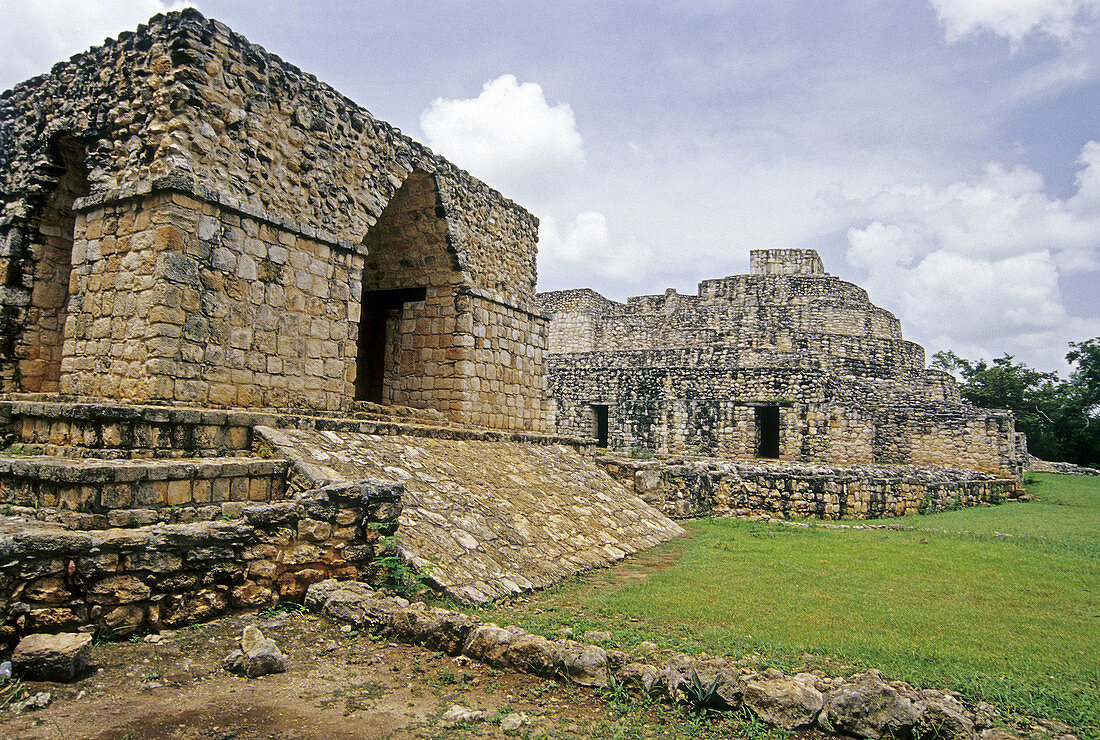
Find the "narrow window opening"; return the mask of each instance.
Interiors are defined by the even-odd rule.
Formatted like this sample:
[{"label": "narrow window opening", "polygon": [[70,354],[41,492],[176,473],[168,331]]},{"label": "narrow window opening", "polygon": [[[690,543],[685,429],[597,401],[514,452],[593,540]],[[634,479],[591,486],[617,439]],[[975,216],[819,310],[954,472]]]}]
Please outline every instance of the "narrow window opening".
[{"label": "narrow window opening", "polygon": [[594,430],[597,441],[597,446],[601,448],[607,448],[609,443],[609,406],[601,404],[594,404],[591,406],[594,416]]},{"label": "narrow window opening", "polygon": [[763,458],[778,458],[780,454],[780,415],[778,406],[761,406],[755,408],[755,416],[757,431],[757,447],[756,456]]},{"label": "narrow window opening", "polygon": [[426,300],[426,288],[400,289],[365,292],[362,299],[357,352],[356,400],[384,403],[386,399],[387,375],[393,373],[393,359],[401,342],[400,317],[404,304]]}]

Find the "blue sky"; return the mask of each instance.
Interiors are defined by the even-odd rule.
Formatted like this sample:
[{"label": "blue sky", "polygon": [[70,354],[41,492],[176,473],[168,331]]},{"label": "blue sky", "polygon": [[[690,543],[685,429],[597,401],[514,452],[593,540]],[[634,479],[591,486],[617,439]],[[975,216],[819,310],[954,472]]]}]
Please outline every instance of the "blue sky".
[{"label": "blue sky", "polygon": [[[200,0],[193,5],[271,51],[305,69],[532,210],[541,218],[539,289],[591,287],[615,299],[671,288],[694,293],[698,280],[745,272],[750,248],[817,248],[829,272],[867,287],[874,302],[898,314],[908,339],[975,358],[1010,353],[1036,367],[1062,370],[1067,341],[1100,336],[1100,0],[835,0],[829,3],[770,0],[483,2],[476,0],[320,2]],[[5,88],[170,6],[160,0],[0,0],[0,88]]]}]

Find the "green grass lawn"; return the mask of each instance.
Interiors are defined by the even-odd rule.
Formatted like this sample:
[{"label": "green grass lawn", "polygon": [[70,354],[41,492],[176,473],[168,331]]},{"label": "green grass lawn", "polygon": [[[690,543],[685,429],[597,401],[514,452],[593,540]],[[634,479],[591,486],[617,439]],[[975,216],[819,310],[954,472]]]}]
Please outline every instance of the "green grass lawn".
[{"label": "green grass lawn", "polygon": [[763,662],[788,670],[819,666],[838,671],[877,666],[892,677],[929,687],[955,688],[972,700],[986,700],[1010,711],[1060,719],[1081,728],[1084,737],[1100,736],[1100,479],[1038,474],[1028,488],[1038,500],[889,521],[917,528],[902,531],[805,527],[722,519],[687,522],[691,536],[644,554],[614,568],[594,572],[519,602],[488,607],[481,617],[551,634],[563,628],[608,630],[626,648],[648,639],[669,648],[737,657],[760,652]]}]

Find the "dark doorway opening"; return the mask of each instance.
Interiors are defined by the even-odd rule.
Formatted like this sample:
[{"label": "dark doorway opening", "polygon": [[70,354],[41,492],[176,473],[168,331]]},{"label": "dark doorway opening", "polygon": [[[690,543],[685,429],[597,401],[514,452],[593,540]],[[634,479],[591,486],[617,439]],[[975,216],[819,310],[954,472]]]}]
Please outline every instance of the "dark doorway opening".
[{"label": "dark doorway opening", "polygon": [[757,406],[755,410],[755,418],[758,436],[756,456],[763,458],[778,458],[780,454],[780,415],[778,406]]},{"label": "dark doorway opening", "polygon": [[356,400],[384,403],[387,362],[398,337],[391,327],[390,319],[397,319],[404,304],[426,300],[426,288],[407,288],[367,292],[362,295],[357,352]]},{"label": "dark doorway opening", "polygon": [[594,417],[595,434],[597,441],[597,446],[601,448],[607,448],[609,443],[609,405],[593,404],[592,406]]}]

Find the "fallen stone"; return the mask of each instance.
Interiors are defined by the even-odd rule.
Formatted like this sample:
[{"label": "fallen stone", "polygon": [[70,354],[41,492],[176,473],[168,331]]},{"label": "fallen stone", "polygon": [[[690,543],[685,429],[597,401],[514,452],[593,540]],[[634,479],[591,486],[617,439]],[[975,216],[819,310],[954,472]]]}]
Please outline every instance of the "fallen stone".
[{"label": "fallen stone", "polygon": [[916,726],[920,735],[925,737],[948,738],[959,740],[969,740],[975,736],[975,718],[957,697],[945,691],[925,690],[920,692],[920,700],[915,703],[920,717]]},{"label": "fallen stone", "polygon": [[27,711],[32,711],[48,707],[52,701],[52,695],[48,692],[39,692],[16,703],[10,710],[15,714],[20,714]]},{"label": "fallen stone", "polygon": [[611,641],[612,636],[609,632],[603,631],[591,630],[585,632],[583,636],[583,641],[590,643],[605,643]]},{"label": "fallen stone", "polygon": [[609,683],[608,656],[606,652],[601,647],[566,640],[562,643],[565,671],[568,678],[579,685],[594,687],[606,687]]},{"label": "fallen stone", "polygon": [[508,647],[515,638],[513,633],[494,624],[488,623],[476,627],[470,631],[462,649],[463,654],[488,665],[498,668],[506,667],[507,662],[504,656]]},{"label": "fallen stone", "polygon": [[659,693],[659,682],[661,675],[657,668],[648,664],[633,662],[626,665],[616,673],[616,680],[632,694],[645,694],[650,695]]},{"label": "fallen stone", "polygon": [[477,710],[472,710],[458,705],[454,705],[443,714],[440,720],[440,724],[443,728],[452,729],[470,723],[482,721],[489,716],[488,712]]},{"label": "fallen stone", "polygon": [[504,655],[507,664],[515,670],[536,675],[550,677],[559,675],[564,665],[564,653],[560,643],[551,641],[539,635],[526,635],[513,639],[507,646]]},{"label": "fallen stone", "polygon": [[879,738],[906,734],[916,725],[920,714],[911,700],[903,696],[876,671],[869,671],[855,677],[829,694],[822,717],[825,729],[864,738]]},{"label": "fallen stone", "polygon": [[481,623],[479,619],[462,614],[442,609],[428,607],[421,602],[411,606],[394,610],[390,624],[383,632],[385,636],[409,644],[417,644],[455,656],[461,649],[470,631]]},{"label": "fallen stone", "polygon": [[682,701],[686,698],[682,693],[682,687],[691,682],[691,678],[695,672],[695,659],[681,653],[675,653],[668,658],[664,664],[660,683],[657,688],[659,694],[662,690],[672,701]]},{"label": "fallen stone", "polygon": [[810,726],[816,720],[824,705],[825,698],[814,686],[813,681],[802,678],[810,674],[800,674],[794,678],[765,678],[758,680],[750,680],[745,683],[743,694],[744,704],[763,722],[790,730]]},{"label": "fallen stone", "polygon": [[528,719],[526,713],[510,713],[500,720],[500,727],[503,732],[510,734],[518,732],[523,725],[527,723]]},{"label": "fallen stone", "polygon": [[225,666],[230,672],[250,678],[254,678],[268,674],[282,672],[286,670],[283,656],[274,640],[265,637],[259,629],[250,625],[245,627],[240,642],[240,650],[235,651],[226,657]]},{"label": "fallen stone", "polygon": [[86,671],[92,650],[92,638],[90,634],[82,633],[61,633],[56,635],[38,634],[28,635],[19,642],[12,656],[14,672],[25,679],[61,682],[70,682]]}]

